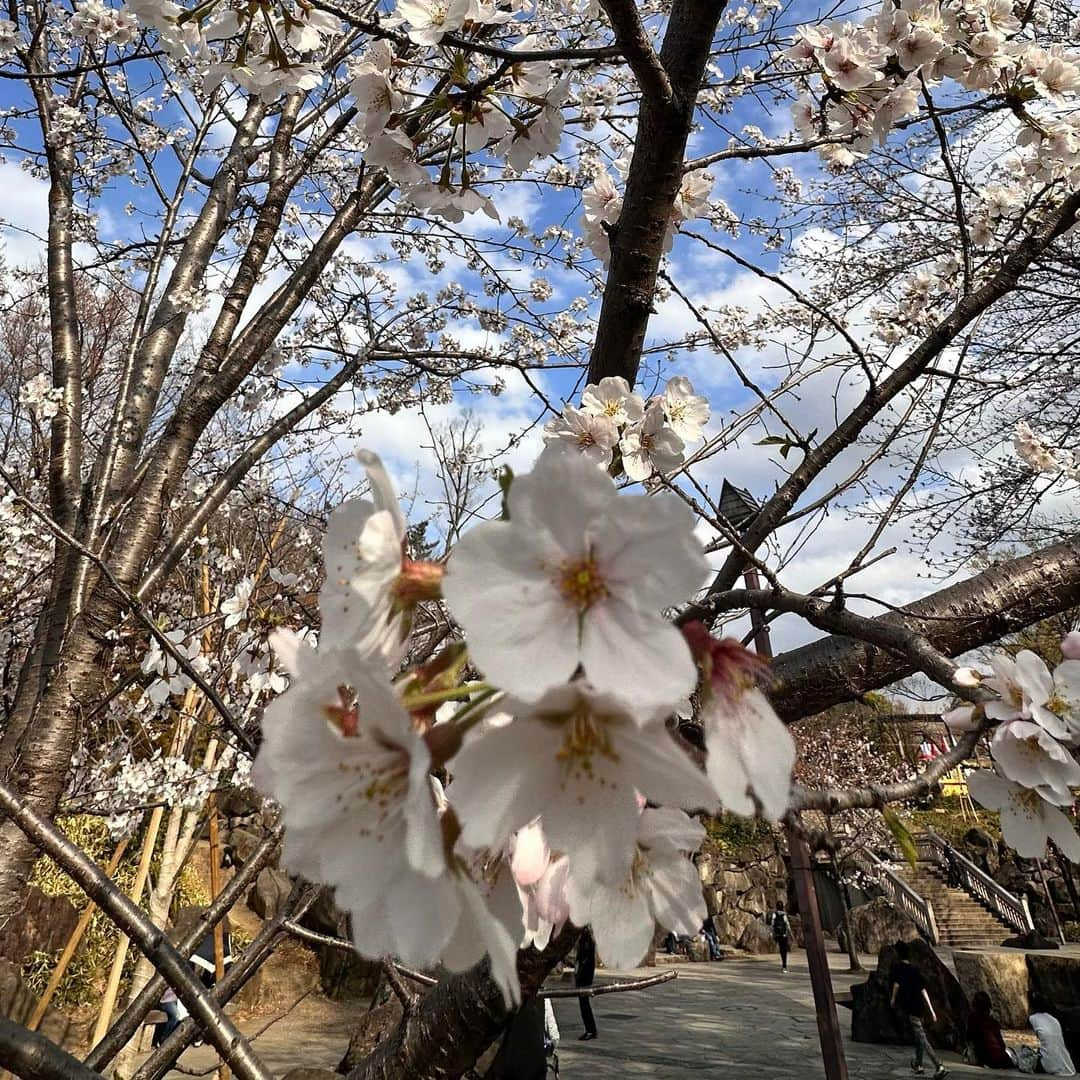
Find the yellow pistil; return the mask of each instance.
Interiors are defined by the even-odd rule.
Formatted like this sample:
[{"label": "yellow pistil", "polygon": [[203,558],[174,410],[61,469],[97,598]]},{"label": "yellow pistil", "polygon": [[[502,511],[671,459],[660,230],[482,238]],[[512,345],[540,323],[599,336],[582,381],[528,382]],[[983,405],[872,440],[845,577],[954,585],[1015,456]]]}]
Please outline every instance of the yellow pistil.
[{"label": "yellow pistil", "polygon": [[564,561],[559,567],[557,579],[558,587],[564,598],[581,612],[585,611],[610,593],[594,559],[590,556],[581,559]]}]

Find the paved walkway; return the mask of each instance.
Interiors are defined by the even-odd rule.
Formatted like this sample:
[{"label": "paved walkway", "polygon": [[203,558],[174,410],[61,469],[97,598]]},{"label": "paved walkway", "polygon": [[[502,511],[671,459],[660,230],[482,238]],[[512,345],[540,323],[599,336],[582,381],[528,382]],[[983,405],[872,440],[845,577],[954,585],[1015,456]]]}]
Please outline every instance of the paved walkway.
[{"label": "paved walkway", "polygon": [[[689,1077],[746,1077],[752,1080],[811,1080],[824,1077],[810,980],[803,952],[793,953],[789,975],[782,974],[776,957],[746,957],[708,964],[680,964],[676,981],[640,992],[603,996],[593,1001],[601,1037],[588,1043],[576,1041],[582,1029],[576,1002],[556,999],[556,1014],[563,1035],[560,1052],[561,1076],[604,1080],[619,1077],[645,1077],[667,1080]],[[910,1077],[911,1051],[905,1048],[851,1043],[850,1039],[851,1011],[841,1006],[839,1013],[850,1077],[861,1080]],[[849,975],[846,957],[830,953],[835,993],[843,994],[853,982],[865,981],[866,974]],[[957,1054],[942,1055],[953,1076],[988,1076],[984,1070],[963,1065]]]},{"label": "paved walkway", "polygon": [[[678,979],[643,991],[602,996],[593,1002],[601,1037],[594,1041],[580,1043],[581,1023],[575,999],[556,999],[554,1004],[561,1031],[561,1076],[567,1080],[647,1077],[663,1080],[702,1077],[745,1077],[749,1080],[816,1080],[824,1078],[810,981],[803,952],[794,952],[789,975],[780,973],[776,957],[742,957],[712,964],[677,964]],[[337,1004],[313,996],[255,1040],[255,1049],[276,1075],[298,1065],[333,1069],[343,1054],[352,1018],[362,1006]],[[839,1014],[851,1080],[897,1080],[910,1076],[908,1048],[850,1043],[851,1010],[840,1007]],[[847,957],[830,953],[835,991],[839,994],[867,976],[847,973]],[[216,1058],[208,1046],[190,1049],[180,1061],[189,1076],[211,1067]],[[991,1076],[985,1070],[963,1065],[956,1054],[945,1054],[945,1063],[955,1077]],[[264,1024],[265,1019],[241,1024],[249,1034]],[[656,974],[656,967],[634,975]]]}]

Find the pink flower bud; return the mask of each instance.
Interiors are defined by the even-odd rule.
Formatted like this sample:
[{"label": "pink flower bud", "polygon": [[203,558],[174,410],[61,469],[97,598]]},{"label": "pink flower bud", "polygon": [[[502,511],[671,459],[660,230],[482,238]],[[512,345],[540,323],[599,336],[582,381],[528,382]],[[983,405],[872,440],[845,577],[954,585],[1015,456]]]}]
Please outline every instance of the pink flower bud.
[{"label": "pink flower bud", "polygon": [[1074,630],[1065,635],[1061,644],[1061,651],[1064,658],[1071,660],[1080,660],[1080,630]]},{"label": "pink flower bud", "polygon": [[441,598],[441,583],[445,573],[445,566],[441,563],[423,560],[413,560],[405,556],[402,561],[402,568],[393,585],[393,594],[396,608],[403,609],[411,607],[421,601]]},{"label": "pink flower bud", "polygon": [[701,672],[704,685],[714,693],[731,701],[740,697],[748,688],[757,685],[767,671],[767,663],[733,638],[715,639],[701,622],[693,621],[684,625],[681,629]]}]

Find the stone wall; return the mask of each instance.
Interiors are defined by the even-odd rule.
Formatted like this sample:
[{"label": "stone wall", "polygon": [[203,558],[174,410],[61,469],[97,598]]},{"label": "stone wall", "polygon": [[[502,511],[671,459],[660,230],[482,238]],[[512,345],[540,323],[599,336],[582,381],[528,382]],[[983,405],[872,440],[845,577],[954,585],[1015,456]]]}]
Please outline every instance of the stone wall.
[{"label": "stone wall", "polygon": [[783,862],[775,856],[747,865],[740,865],[712,854],[703,853],[696,859],[708,909],[713,918],[720,944],[738,945],[749,927],[754,924],[763,927],[766,913],[774,908],[777,900],[787,900],[787,881]]}]

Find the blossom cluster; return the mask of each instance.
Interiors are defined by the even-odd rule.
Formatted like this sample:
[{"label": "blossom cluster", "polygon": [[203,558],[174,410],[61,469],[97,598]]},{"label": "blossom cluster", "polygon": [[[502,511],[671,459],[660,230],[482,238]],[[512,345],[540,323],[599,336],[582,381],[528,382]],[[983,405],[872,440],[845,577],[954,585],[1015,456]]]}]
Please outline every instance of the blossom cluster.
[{"label": "blossom cluster", "polygon": [[[262,744],[251,776],[256,786],[281,804],[287,831],[283,861],[291,871],[336,887],[337,902],[351,913],[355,945],[362,954],[459,969],[486,955],[508,999],[517,995],[516,950],[530,944],[540,947],[566,922],[594,927],[599,950],[610,967],[633,966],[648,948],[656,923],[680,933],[697,933],[705,914],[700,878],[689,856],[700,844],[704,830],[686,811],[783,814],[788,803],[795,746],[762,691],[762,664],[736,642],[714,640],[700,623],[678,629],[663,613],[694,596],[709,571],[690,510],[673,494],[621,494],[595,457],[548,445],[531,472],[509,481],[502,517],[466,531],[444,565],[409,558],[406,523],[380,459],[363,453],[373,494],[338,507],[329,520],[324,545],[326,576],[319,600],[323,625],[316,648],[289,631],[276,632],[272,643],[292,683],[264,712]],[[440,599],[465,637],[415,666],[407,663],[415,606]],[[584,416],[606,419],[613,429],[642,423],[649,407],[623,384],[608,380],[587,392]],[[703,770],[672,737],[668,723],[694,693],[707,751]],[[706,416],[685,381],[672,380],[666,420],[698,431]]]},{"label": "blossom cluster", "polygon": [[113,837],[129,834],[138,828],[148,807],[154,805],[177,806],[190,811],[201,811],[211,793],[234,764],[236,755],[228,747],[210,770],[195,767],[183,757],[155,750],[149,755],[136,754],[126,739],[117,738],[98,747],[91,753],[85,748],[79,748],[73,760],[65,802],[78,807],[81,812],[100,813]]},{"label": "blossom cluster", "polygon": [[1054,475],[1059,475],[1071,480],[1080,481],[1080,460],[1074,451],[1055,446],[1036,434],[1026,422],[1020,422],[1016,428],[1014,438],[1014,448],[1017,455],[1021,460],[1036,472]]},{"label": "blossom cluster", "polygon": [[1080,631],[1073,631],[1062,641],[1063,660],[1051,671],[1039,655],[1022,649],[1014,658],[1001,652],[992,657],[990,676],[973,668],[961,669],[961,679],[993,690],[996,697],[982,704],[962,706],[945,715],[946,722],[955,730],[965,730],[985,720],[997,723],[989,744],[995,769],[971,771],[967,778],[970,793],[981,804],[1000,813],[1004,839],[1024,858],[1042,858],[1049,838],[1070,861],[1080,861],[1080,837],[1061,809],[1075,803],[1071,789],[1080,786],[1080,766],[1071,750],[1080,744]]},{"label": "blossom cluster", "polygon": [[[580,222],[587,246],[606,266],[610,257],[610,234],[617,222],[622,209],[622,197],[612,175],[605,169],[601,169],[583,193],[584,212]],[[712,177],[705,169],[689,170],[684,176],[672,207],[664,242],[665,253],[671,251],[675,234],[683,222],[705,216],[709,209],[714,182]],[[629,165],[628,159],[622,158],[614,162],[619,173],[624,174]]]},{"label": "blossom cluster", "polygon": [[1057,45],[1045,49],[1032,33],[1047,10],[1039,4],[1016,4],[1008,0],[884,0],[880,11],[860,23],[838,22],[802,28],[794,45],[784,55],[809,77],[815,75],[824,91],[818,99],[806,94],[794,107],[794,123],[805,139],[824,142],[819,151],[828,163],[842,167],[867,154],[874,140],[882,142],[901,120],[917,113],[926,89],[950,79],[966,90],[1008,96],[1018,102],[1018,146],[1029,153],[1018,171],[1042,183],[1066,177],[1080,166],[1080,125],[1075,110],[1060,112],[1080,89],[1080,66],[1075,55]]},{"label": "blossom cluster", "polygon": [[54,387],[50,378],[46,373],[42,372],[29,379],[21,386],[19,398],[21,404],[28,408],[41,421],[47,421],[56,416],[63,401],[63,388]]},{"label": "blossom cluster", "polygon": [[706,399],[695,394],[690,381],[682,375],[668,380],[663,393],[646,400],[632,391],[624,378],[611,375],[585,387],[580,408],[566,403],[560,416],[545,424],[544,439],[550,448],[581,455],[601,468],[610,469],[613,475],[624,473],[631,481],[644,481],[656,474],[668,473],[684,463],[686,445],[700,440],[709,417],[709,409]]}]

